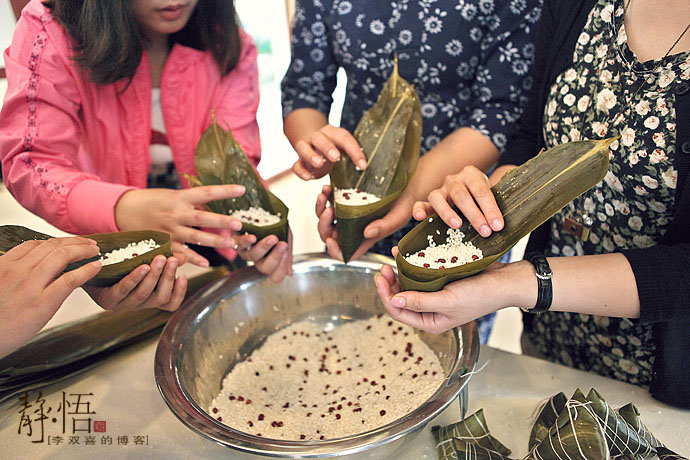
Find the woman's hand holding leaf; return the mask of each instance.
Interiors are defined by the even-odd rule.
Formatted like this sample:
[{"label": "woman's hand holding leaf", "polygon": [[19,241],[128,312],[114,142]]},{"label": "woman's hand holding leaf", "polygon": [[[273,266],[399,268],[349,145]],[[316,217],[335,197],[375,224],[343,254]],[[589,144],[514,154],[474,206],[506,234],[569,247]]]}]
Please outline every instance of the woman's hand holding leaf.
[{"label": "woman's hand holding leaf", "polygon": [[157,189],[142,189],[129,191],[122,195],[115,208],[116,224],[121,231],[150,229],[162,231],[170,234],[173,241],[173,249],[182,264],[186,258],[195,265],[208,266],[208,260],[183,245],[188,243],[218,248],[233,248],[237,239],[233,236],[226,236],[202,230],[201,228],[220,229],[238,231],[243,227],[239,219],[205,210],[205,204],[212,201],[238,197],[244,195],[244,187],[239,185],[213,185],[181,190]]},{"label": "woman's hand holding leaf", "polygon": [[482,236],[487,237],[494,231],[500,231],[504,225],[504,219],[490,188],[513,166],[505,166],[496,170],[490,179],[480,170],[473,166],[467,166],[459,173],[447,176],[442,187],[429,193],[427,202],[415,202],[412,213],[414,218],[421,221],[436,212],[445,223],[453,228],[459,228],[462,224],[462,220],[453,207],[454,205],[467,218],[469,222]]},{"label": "woman's hand holding leaf", "polygon": [[170,311],[176,310],[183,301],[187,286],[187,280],[184,275],[176,279],[176,270],[179,265],[177,257],[170,257],[166,260],[165,256],[159,255],[152,261],[151,265],[143,265],[138,267],[113,286],[105,288],[93,287],[84,287],[85,291],[104,309],[113,311],[136,310],[147,308],[157,308]]},{"label": "woman's hand holding leaf", "polygon": [[367,165],[366,158],[356,139],[346,129],[327,124],[310,135],[307,140],[298,140],[294,146],[300,159],[293,165],[293,172],[304,180],[309,180],[322,177],[330,171],[331,165],[339,160],[342,152],[348,155],[355,165],[364,170]]},{"label": "woman's hand holding leaf", "polygon": [[[447,330],[461,325],[490,313],[511,305],[514,300],[511,296],[522,287],[511,284],[511,279],[522,279],[522,277],[512,277],[502,273],[502,269],[508,265],[496,262],[478,275],[447,284],[442,290],[435,292],[400,291],[400,286],[392,267],[383,264],[381,274],[375,278],[377,292],[389,314],[398,321],[432,333],[441,333]],[[533,277],[533,273],[527,273],[530,267],[511,267],[525,270],[526,274]],[[536,302],[536,283],[534,289],[534,299]],[[394,257],[398,250],[396,246],[393,250]]]},{"label": "woman's hand holding leaf", "polygon": [[292,234],[289,230],[287,242],[279,241],[278,237],[274,235],[270,235],[257,242],[256,235],[248,234],[243,235],[238,238],[238,253],[244,260],[253,262],[258,271],[269,276],[270,280],[276,283],[280,282],[288,275],[292,275]]}]

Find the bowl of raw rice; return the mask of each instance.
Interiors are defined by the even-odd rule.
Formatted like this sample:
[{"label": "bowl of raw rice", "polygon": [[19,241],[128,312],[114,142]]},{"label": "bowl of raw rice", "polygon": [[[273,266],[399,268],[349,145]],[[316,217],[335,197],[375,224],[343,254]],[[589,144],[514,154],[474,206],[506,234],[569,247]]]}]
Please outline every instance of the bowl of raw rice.
[{"label": "bowl of raw rice", "polygon": [[252,268],[241,269],[215,281],[188,300],[170,319],[161,336],[155,358],[155,376],[160,392],[173,413],[190,429],[209,439],[233,449],[233,458],[250,459],[277,458],[392,458],[398,456],[432,419],[459,397],[467,399],[467,385],[479,353],[477,329],[472,323],[435,336],[391,320],[377,297],[373,280],[382,263],[393,265],[392,259],[372,254],[347,265],[318,253],[295,257],[293,276],[276,285]]}]

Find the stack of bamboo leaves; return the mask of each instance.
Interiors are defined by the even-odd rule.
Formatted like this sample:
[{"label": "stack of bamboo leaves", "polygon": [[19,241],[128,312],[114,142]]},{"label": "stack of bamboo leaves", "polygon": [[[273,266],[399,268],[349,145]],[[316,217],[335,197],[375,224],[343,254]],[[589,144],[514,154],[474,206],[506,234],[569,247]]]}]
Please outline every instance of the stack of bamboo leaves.
[{"label": "stack of bamboo leaves", "polygon": [[[610,407],[596,390],[592,389],[586,397],[578,388],[569,400],[562,392],[549,399],[542,407],[531,431],[529,442],[529,452],[523,460],[606,460],[615,458],[629,460],[657,459],[662,460],[688,460],[666,448],[647,428],[641,420],[639,412],[633,404],[628,404],[615,411]],[[437,441],[437,448],[440,460],[474,459],[481,460],[510,460],[511,451],[491,435],[481,409],[463,421],[444,427],[433,427],[432,431]]]}]

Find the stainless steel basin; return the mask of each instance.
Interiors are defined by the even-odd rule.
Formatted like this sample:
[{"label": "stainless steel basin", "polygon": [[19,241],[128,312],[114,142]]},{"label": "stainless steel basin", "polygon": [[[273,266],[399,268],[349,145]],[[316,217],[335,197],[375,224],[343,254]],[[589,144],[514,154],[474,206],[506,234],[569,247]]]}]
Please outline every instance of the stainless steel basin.
[{"label": "stainless steel basin", "polygon": [[170,319],[161,336],[155,358],[155,377],[162,396],[175,415],[192,430],[216,442],[234,449],[232,458],[257,459],[269,457],[292,458],[316,458],[339,457],[350,459],[392,458],[429,422],[461,394],[466,397],[466,386],[477,360],[479,349],[478,335],[474,323],[437,335],[420,332],[420,337],[438,354],[447,379],[424,404],[408,415],[378,429],[339,439],[319,441],[284,441],[257,437],[229,427],[217,421],[205,411],[218,392],[223,378],[235,364],[261,345],[268,335],[296,321],[307,320],[328,327],[386,312],[377,296],[373,280],[382,263],[395,266],[392,259],[375,255],[347,264],[327,258],[326,254],[308,254],[296,257],[293,276],[276,285],[252,268],[245,268],[214,282],[190,299]]}]

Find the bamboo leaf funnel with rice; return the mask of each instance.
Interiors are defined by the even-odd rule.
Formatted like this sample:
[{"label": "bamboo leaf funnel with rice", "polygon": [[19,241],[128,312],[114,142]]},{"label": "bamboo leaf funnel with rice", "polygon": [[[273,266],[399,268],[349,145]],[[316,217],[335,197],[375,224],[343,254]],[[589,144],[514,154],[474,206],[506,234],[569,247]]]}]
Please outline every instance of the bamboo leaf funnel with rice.
[{"label": "bamboo leaf funnel with rice", "polygon": [[[95,240],[99,248],[103,266],[97,275],[85,284],[100,287],[108,287],[115,284],[140,265],[150,264],[157,255],[172,256],[171,241],[170,235],[166,233],[146,230],[147,231],[127,231],[87,235],[83,236]],[[48,239],[53,237],[21,226],[11,225],[0,226],[0,256],[14,247],[26,241]],[[103,259],[110,253],[121,250],[131,245],[137,245],[142,242],[148,242],[144,252],[125,255],[124,259],[113,263],[109,263]],[[73,270],[92,261],[98,260],[99,256],[72,263],[66,267],[65,272]]]},{"label": "bamboo leaf funnel with rice", "polygon": [[375,195],[379,200],[372,203],[356,205],[349,205],[336,198],[334,205],[337,223],[338,237],[344,260],[347,263],[364,240],[363,231],[368,224],[386,214],[392,206],[394,202],[407,186],[415,171],[420,152],[422,128],[421,107],[419,98],[413,86],[398,75],[398,67],[396,58],[393,72],[385,84],[376,104],[364,114],[353,134],[361,147],[367,159],[367,168],[363,171],[358,170],[347,155],[342,155],[340,160],[331,168],[330,179],[337,198],[339,190],[351,190],[355,193]]},{"label": "bamboo leaf funnel with rice", "polygon": [[[269,235],[276,235],[281,241],[288,241],[288,208],[281,200],[267,189],[243,150],[229,129],[225,130],[219,126],[212,110],[212,123],[202,134],[195,150],[194,165],[198,176],[183,175],[191,186],[237,184],[245,186],[245,192],[241,197],[218,200],[207,203],[207,207],[212,211],[220,214],[233,215],[242,221],[244,231],[255,235],[258,241]],[[267,218],[267,224],[259,223]]]},{"label": "bamboo leaf funnel with rice", "polygon": [[464,233],[464,243],[470,243],[482,251],[483,257],[453,268],[426,268],[411,264],[405,257],[423,250],[432,242],[437,245],[444,244],[449,227],[436,214],[424,220],[400,240],[396,262],[401,290],[438,291],[449,283],[478,273],[496,261],[521,239],[549,219],[571,201],[595,185],[604,178],[608,170],[609,156],[609,147],[618,137],[595,141],[591,140],[566,143],[542,152],[527,162],[505,174],[498,183],[491,188],[499,208],[503,214],[505,225],[501,231],[492,233],[489,237],[483,237],[463,219],[463,225],[459,230]]}]

